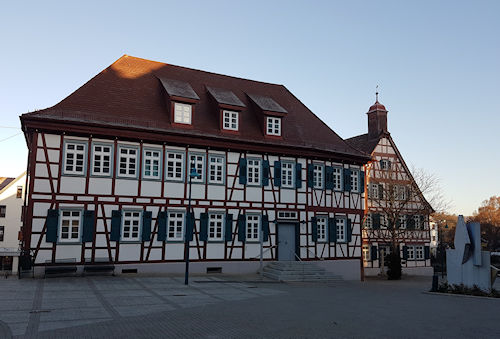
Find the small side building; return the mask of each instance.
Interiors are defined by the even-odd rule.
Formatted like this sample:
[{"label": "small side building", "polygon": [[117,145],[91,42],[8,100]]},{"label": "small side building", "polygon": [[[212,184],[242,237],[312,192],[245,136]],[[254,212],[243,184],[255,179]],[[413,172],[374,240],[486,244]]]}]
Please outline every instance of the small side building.
[{"label": "small side building", "polygon": [[352,146],[370,155],[372,159],[365,167],[366,178],[365,217],[363,227],[363,250],[364,272],[367,276],[381,274],[387,264],[386,257],[394,246],[399,250],[402,259],[403,273],[413,275],[427,275],[433,273],[430,257],[430,247],[431,243],[429,223],[429,216],[434,211],[423,195],[390,134],[387,127],[387,109],[379,102],[377,92],[377,100],[368,110],[368,133],[353,137],[345,140]]},{"label": "small side building", "polygon": [[18,271],[18,261],[20,253],[19,238],[19,234],[22,224],[22,215],[24,200],[24,190],[26,177],[25,172],[16,178],[0,178],[0,274],[16,275]]}]

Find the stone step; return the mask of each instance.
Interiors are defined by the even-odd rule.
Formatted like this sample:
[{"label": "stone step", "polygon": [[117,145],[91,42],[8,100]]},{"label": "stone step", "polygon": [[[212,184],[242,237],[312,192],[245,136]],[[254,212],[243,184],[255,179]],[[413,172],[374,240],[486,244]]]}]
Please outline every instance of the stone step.
[{"label": "stone step", "polygon": [[263,272],[263,276],[276,280],[283,281],[337,281],[342,280],[341,276],[335,274],[331,272],[327,272],[324,268],[319,267],[313,262],[283,262],[272,262],[265,266]]}]

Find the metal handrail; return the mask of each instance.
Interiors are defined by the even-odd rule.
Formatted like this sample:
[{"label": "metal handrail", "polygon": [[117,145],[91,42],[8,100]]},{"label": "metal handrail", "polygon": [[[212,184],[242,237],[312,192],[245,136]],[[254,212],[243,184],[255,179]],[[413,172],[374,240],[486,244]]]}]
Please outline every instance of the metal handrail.
[{"label": "metal handrail", "polygon": [[[274,246],[269,247],[265,250],[262,252],[262,256],[263,255],[267,252],[274,248],[277,248],[277,245],[272,245]],[[251,258],[252,259],[256,259],[260,258],[260,254],[256,256]]]}]

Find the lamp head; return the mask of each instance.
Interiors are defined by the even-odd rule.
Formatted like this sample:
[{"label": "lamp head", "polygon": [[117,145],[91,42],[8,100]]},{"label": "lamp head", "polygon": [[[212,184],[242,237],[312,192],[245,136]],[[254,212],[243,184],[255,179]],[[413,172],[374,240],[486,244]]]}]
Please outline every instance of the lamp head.
[{"label": "lamp head", "polygon": [[198,178],[200,176],[197,171],[194,167],[192,167],[189,175],[192,178]]}]

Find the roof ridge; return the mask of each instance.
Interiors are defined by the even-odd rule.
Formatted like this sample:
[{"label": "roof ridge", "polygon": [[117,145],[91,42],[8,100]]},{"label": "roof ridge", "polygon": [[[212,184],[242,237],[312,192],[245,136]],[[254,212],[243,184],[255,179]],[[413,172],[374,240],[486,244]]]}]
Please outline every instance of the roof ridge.
[{"label": "roof ridge", "polygon": [[[263,84],[275,86],[283,86],[282,84],[267,82],[250,79],[241,77],[232,76],[220,73],[212,72],[194,68],[176,65],[168,63],[157,61],[139,57],[132,56],[130,55],[124,54],[124,55],[115,61],[112,65],[114,64],[123,58],[126,57],[134,58],[135,59],[145,61],[156,63],[182,69],[199,72],[205,73],[207,74],[220,76],[228,78],[241,80],[253,82],[261,84]],[[153,74],[155,74],[156,75],[154,71]]]}]

